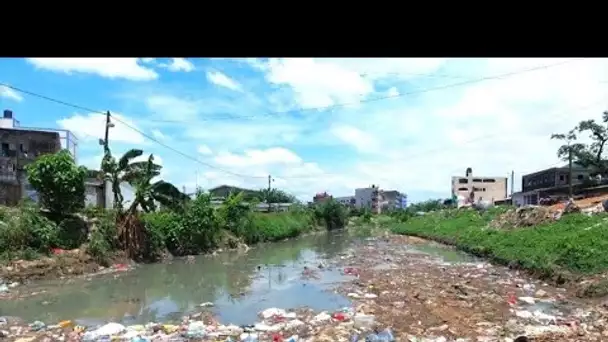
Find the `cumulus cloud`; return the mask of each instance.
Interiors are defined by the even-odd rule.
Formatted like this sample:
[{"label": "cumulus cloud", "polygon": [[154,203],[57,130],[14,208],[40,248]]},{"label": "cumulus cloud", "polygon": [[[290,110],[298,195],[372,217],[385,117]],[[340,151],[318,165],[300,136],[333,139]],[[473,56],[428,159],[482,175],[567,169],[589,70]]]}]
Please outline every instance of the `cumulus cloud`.
[{"label": "cumulus cloud", "polygon": [[[70,117],[58,120],[57,123],[61,128],[68,130],[75,134],[78,138],[87,141],[96,141],[105,137],[105,131],[106,119],[105,115],[95,113],[83,114],[75,114]],[[140,133],[134,130],[117,120],[113,120],[114,127],[110,128],[109,137],[110,143],[116,142],[120,142],[136,144],[143,144],[145,140],[144,136]],[[111,114],[115,117],[133,127],[138,128],[132,119],[126,117],[120,114]]]},{"label": "cumulus cloud", "polygon": [[20,102],[24,99],[23,98],[18,92],[8,87],[1,85],[0,86],[0,97],[16,101],[16,102]]},{"label": "cumulus cloud", "polygon": [[[189,186],[196,184],[206,188],[224,183],[255,188],[266,187],[269,173],[275,180],[275,185],[306,200],[319,191],[328,191],[336,195],[349,195],[355,188],[373,184],[410,193],[413,200],[421,200],[431,196],[450,196],[450,176],[461,174],[470,166],[478,175],[507,176],[513,169],[516,175],[515,190],[520,187],[520,175],[559,164],[556,155],[557,142],[549,139],[550,133],[567,131],[582,119],[599,118],[608,105],[608,60],[504,59],[248,59],[214,59],[209,63],[220,64],[222,72],[207,72],[207,81],[241,93],[237,94],[201,83],[200,88],[186,90],[162,87],[130,100],[129,105],[139,105],[146,110],[145,117],[135,122],[161,140],[161,135],[181,138],[172,140],[172,146],[193,156],[204,156],[218,170],[171,155],[170,159],[164,154],[167,165],[175,165],[170,174],[177,182]],[[103,125],[88,116],[78,114],[58,122],[84,137],[102,137]],[[145,139],[131,130],[121,132],[118,127],[111,130],[111,137],[127,143],[141,143]],[[512,74],[494,80],[489,76]],[[247,85],[247,92],[242,92],[243,86],[236,79]],[[219,169],[246,176],[242,177],[223,172]],[[388,96],[392,99],[366,101]],[[465,80],[477,81],[455,86]],[[196,72],[187,77],[201,77]],[[546,65],[534,71],[523,71]],[[164,119],[178,123],[163,123]]]},{"label": "cumulus cloud", "polygon": [[37,68],[57,72],[62,72],[67,74],[74,73],[82,73],[95,74],[103,77],[112,78],[121,78],[136,81],[148,81],[158,78],[158,74],[152,69],[139,64],[140,60],[137,58],[27,58],[27,61]]},{"label": "cumulus cloud", "polygon": [[216,85],[230,89],[236,91],[242,91],[242,86],[236,81],[223,73],[216,71],[208,71],[206,75],[208,81]]}]

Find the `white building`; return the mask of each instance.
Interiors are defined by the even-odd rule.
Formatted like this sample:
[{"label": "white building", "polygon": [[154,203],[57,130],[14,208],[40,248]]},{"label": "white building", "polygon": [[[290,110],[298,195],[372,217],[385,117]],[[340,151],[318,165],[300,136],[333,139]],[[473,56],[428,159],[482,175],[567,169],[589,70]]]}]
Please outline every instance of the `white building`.
[{"label": "white building", "polygon": [[378,204],[380,192],[379,186],[375,185],[370,186],[372,187],[365,188],[361,188],[355,189],[355,207],[360,208],[367,208],[373,211],[377,210],[379,208]]}]

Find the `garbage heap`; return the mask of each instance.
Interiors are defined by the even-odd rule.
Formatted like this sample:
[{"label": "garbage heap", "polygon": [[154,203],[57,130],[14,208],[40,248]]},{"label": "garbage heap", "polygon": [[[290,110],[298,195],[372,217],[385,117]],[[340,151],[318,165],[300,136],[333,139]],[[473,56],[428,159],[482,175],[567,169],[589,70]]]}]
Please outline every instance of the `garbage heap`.
[{"label": "garbage heap", "polygon": [[344,339],[352,341],[396,341],[390,329],[376,330],[375,316],[359,312],[347,307],[331,313],[323,312],[316,314],[310,309],[291,311],[275,308],[269,308],[259,313],[260,322],[248,326],[224,325],[219,323],[210,312],[198,313],[184,317],[181,322],[172,324],[154,323],[126,326],[114,322],[93,328],[79,326],[68,320],[54,325],[47,325],[40,320],[28,325],[22,324],[10,324],[9,319],[0,317],[0,337],[31,341],[35,339],[67,341],[120,341],[141,342],[164,341],[190,341],[255,342],[259,341],[278,342],[300,342],[311,341],[334,342]]},{"label": "garbage heap", "polygon": [[561,212],[551,210],[551,207],[533,206],[527,206],[509,210],[490,221],[490,227],[498,229],[505,229],[525,227],[535,226],[561,218]]}]

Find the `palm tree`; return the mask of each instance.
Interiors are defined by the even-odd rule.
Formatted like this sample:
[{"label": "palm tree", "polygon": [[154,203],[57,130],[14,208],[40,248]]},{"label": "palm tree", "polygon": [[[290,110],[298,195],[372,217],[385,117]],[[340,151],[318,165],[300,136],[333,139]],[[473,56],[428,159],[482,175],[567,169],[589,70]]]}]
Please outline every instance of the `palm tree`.
[{"label": "palm tree", "polygon": [[160,180],[152,182],[154,178],[160,175],[161,166],[154,163],[154,156],[151,154],[146,162],[133,163],[129,165],[128,172],[124,174],[122,179],[130,184],[135,190],[135,195],[128,211],[129,214],[134,214],[139,206],[145,212],[155,211],[157,202],[164,206],[171,208],[177,208],[184,203],[188,196],[181,192],[171,183]]},{"label": "palm tree", "polygon": [[131,163],[133,159],[143,155],[143,150],[136,149],[132,149],[128,151],[120,158],[118,162],[116,160],[112,155],[111,151],[107,147],[101,165],[101,171],[103,179],[110,182],[111,184],[114,197],[114,208],[119,211],[122,211],[122,207],[124,198],[121,193],[120,184],[127,179],[131,170],[142,168],[142,162]]}]

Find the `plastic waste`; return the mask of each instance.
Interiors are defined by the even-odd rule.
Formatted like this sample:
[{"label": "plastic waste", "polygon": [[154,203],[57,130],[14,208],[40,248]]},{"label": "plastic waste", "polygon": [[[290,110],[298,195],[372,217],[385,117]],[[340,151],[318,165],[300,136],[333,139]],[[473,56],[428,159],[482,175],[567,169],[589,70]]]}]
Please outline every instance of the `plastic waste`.
[{"label": "plastic waste", "polygon": [[242,335],[241,333],[240,340],[242,342],[258,342],[258,334],[254,333],[243,333]]},{"label": "plastic waste", "polygon": [[5,284],[0,284],[0,292],[7,292],[9,291],[9,287]]},{"label": "plastic waste", "polygon": [[141,336],[139,336],[131,338],[130,342],[150,342],[150,340],[146,338]]},{"label": "plastic waste", "polygon": [[201,339],[205,337],[207,333],[206,332],[205,327],[206,327],[204,323],[200,321],[191,321],[188,326],[185,334],[187,338],[196,338]]},{"label": "plastic waste", "polygon": [[46,327],[45,323],[44,323],[40,321],[35,321],[29,325],[32,331],[39,331],[45,329]]},{"label": "plastic waste", "polygon": [[385,342],[394,342],[395,340],[395,338],[390,329],[386,329],[377,334],[378,340],[378,341]]},{"label": "plastic waste", "polygon": [[354,323],[354,327],[358,329],[372,329],[375,323],[375,315],[356,314],[353,318]]},{"label": "plastic waste", "polygon": [[299,337],[296,335],[294,335],[290,337],[287,339],[283,341],[285,342],[298,342]]}]

